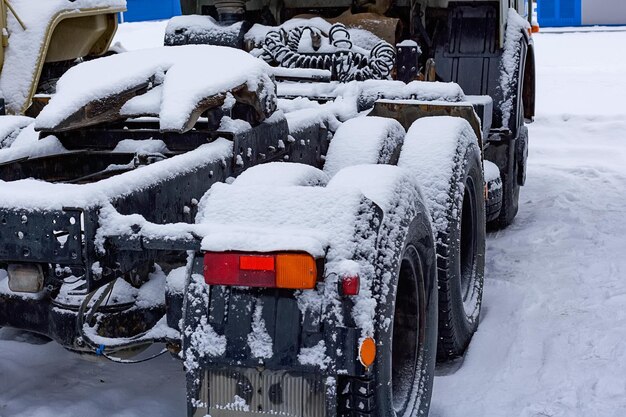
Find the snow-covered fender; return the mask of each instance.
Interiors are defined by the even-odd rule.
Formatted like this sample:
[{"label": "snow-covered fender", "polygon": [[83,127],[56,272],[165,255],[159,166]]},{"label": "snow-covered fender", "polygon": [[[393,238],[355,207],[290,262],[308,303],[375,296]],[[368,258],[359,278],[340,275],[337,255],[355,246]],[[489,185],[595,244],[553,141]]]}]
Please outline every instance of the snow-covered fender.
[{"label": "snow-covered fender", "polygon": [[535,99],[534,46],[529,31],[530,27],[529,23],[515,12],[510,10],[505,36],[505,40],[502,54],[497,102],[502,114],[502,125],[513,133],[513,137],[517,137],[518,130],[523,124],[524,118],[531,119],[534,115]]},{"label": "snow-covered fender", "polygon": [[[348,184],[356,186],[382,209],[383,217],[377,233],[376,249],[369,259],[366,271],[361,270],[360,276],[371,274],[370,288],[362,288],[362,300],[357,300],[353,310],[353,317],[367,317],[371,311],[371,328],[367,325],[361,329],[362,337],[374,337],[377,345],[377,355],[371,372],[366,372],[362,377],[372,382],[367,393],[355,390],[351,394],[354,407],[363,411],[363,415],[427,415],[430,404],[434,373],[437,340],[438,294],[435,245],[429,214],[419,187],[410,171],[394,166],[375,165],[349,167],[341,171],[334,177],[329,186]],[[403,273],[407,259],[413,259],[414,267],[420,270],[421,278],[413,277],[414,281]],[[415,363],[407,362],[396,356],[394,345],[404,346],[399,350],[415,353]],[[397,367],[396,360],[405,371],[401,377],[393,370]],[[409,313],[416,305],[420,313],[414,317]],[[397,385],[406,385],[411,389],[396,391]],[[409,290],[412,285],[416,286],[414,294]],[[419,321],[412,326],[405,323]],[[401,411],[394,414],[399,405]],[[416,366],[412,370],[405,366]],[[399,310],[402,317],[397,316]]]},{"label": "snow-covered fender", "polygon": [[369,115],[395,119],[408,131],[413,124],[418,120],[430,117],[454,117],[463,119],[468,122],[475,134],[481,152],[483,148],[483,139],[481,123],[472,103],[466,101],[454,102],[449,102],[413,100],[393,100],[383,99],[377,101]]},{"label": "snow-covered fender", "polygon": [[[345,168],[335,175],[329,184],[328,188],[348,186],[356,187],[382,210],[383,214],[382,220],[378,229],[375,248],[377,252],[369,255],[368,260],[372,269],[367,272],[372,274],[371,293],[364,293],[363,297],[373,297],[376,301],[376,313],[370,316],[377,327],[388,328],[391,317],[393,303],[388,301],[395,296],[397,285],[395,272],[399,266],[399,256],[412,224],[417,221],[420,229],[428,231],[430,240],[426,245],[432,245],[429,249],[434,254],[434,239],[429,215],[419,186],[411,172],[398,167],[389,165],[358,165]],[[428,282],[427,294],[436,286],[436,278]],[[371,335],[369,327],[363,327],[363,336]]]},{"label": "snow-covered fender", "polygon": [[393,165],[397,163],[406,132],[402,125],[395,119],[387,117],[357,117],[344,122],[338,129],[330,143],[323,170],[331,177],[344,168],[362,164],[389,164]]}]

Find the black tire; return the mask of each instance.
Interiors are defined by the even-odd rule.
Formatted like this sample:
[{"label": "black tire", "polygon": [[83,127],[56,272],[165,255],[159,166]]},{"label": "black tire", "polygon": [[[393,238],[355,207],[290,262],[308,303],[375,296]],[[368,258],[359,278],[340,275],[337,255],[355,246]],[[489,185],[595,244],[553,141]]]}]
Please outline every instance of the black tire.
[{"label": "black tire", "polygon": [[[439,339],[437,357],[440,362],[462,356],[478,326],[482,300],[485,258],[485,212],[484,183],[480,151],[477,146],[461,145],[466,149],[459,149],[458,155],[465,155],[457,160],[449,190],[450,204],[446,211],[447,230],[438,233],[437,240],[439,297]],[[454,196],[464,195],[462,200]]]},{"label": "black tire", "polygon": [[427,416],[430,405],[436,359],[437,329],[437,293],[436,258],[430,221],[422,214],[412,221],[396,268],[388,272],[395,274],[398,284],[386,297],[386,301],[380,304],[378,317],[391,317],[391,323],[386,325],[383,320],[377,325],[376,336],[378,343],[378,352],[374,366],[374,408],[371,413],[372,416],[408,417],[413,416]]},{"label": "black tire", "polygon": [[486,218],[487,222],[494,221],[499,217],[502,206],[502,181],[500,177],[492,180],[487,183],[488,195],[486,205]]}]

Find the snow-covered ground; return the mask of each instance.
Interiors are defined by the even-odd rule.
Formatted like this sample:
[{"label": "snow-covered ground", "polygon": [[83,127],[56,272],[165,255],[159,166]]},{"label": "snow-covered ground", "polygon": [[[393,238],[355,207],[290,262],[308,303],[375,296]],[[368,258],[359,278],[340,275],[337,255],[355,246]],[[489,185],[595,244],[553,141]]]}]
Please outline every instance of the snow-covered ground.
[{"label": "snow-covered ground", "polygon": [[531,142],[527,185],[521,193],[521,210],[514,224],[505,231],[489,236],[485,301],[482,323],[461,366],[439,372],[447,375],[436,378],[431,417],[477,416],[488,417],[516,416],[525,417],[616,417],[626,415],[626,233],[626,110],[621,103],[626,87],[623,75],[626,70],[626,54],[615,53],[626,40],[626,32],[589,32],[560,34],[540,34],[535,38],[538,69],[538,105],[536,122],[530,127]]},{"label": "snow-covered ground", "polygon": [[[538,117],[530,128],[531,142],[528,182],[521,195],[521,211],[515,223],[508,230],[489,236],[487,274],[483,321],[464,360],[439,370],[430,417],[621,417],[626,415],[626,233],[626,109],[621,102],[626,92],[626,54],[620,53],[626,40],[626,31],[554,34],[544,33],[536,36],[538,75]],[[87,360],[64,350],[54,343],[32,344],[39,338],[4,328],[0,333],[0,417],[179,416],[184,413],[184,376],[181,363],[166,356],[137,366]],[[118,38],[127,49],[159,45],[165,25],[159,24],[122,24]]]}]

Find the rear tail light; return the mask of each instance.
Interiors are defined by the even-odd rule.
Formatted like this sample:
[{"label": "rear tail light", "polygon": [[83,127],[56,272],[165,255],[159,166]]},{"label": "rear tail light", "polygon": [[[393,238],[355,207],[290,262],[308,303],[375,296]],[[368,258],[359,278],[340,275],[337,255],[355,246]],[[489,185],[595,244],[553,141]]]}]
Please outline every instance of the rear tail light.
[{"label": "rear tail light", "polygon": [[205,282],[210,285],[242,286],[253,287],[297,289],[314,289],[318,277],[316,260],[312,256],[302,253],[257,254],[235,253],[223,253],[207,252],[204,257],[204,272]]},{"label": "rear tail light", "polygon": [[281,288],[301,289],[308,288],[314,288],[317,278],[317,266],[314,258],[307,254],[280,254],[276,256],[276,287]]},{"label": "rear tail light", "polygon": [[351,275],[347,276],[342,276],[339,282],[340,289],[340,294],[344,296],[355,296],[359,294],[360,288],[360,279],[358,275]]}]

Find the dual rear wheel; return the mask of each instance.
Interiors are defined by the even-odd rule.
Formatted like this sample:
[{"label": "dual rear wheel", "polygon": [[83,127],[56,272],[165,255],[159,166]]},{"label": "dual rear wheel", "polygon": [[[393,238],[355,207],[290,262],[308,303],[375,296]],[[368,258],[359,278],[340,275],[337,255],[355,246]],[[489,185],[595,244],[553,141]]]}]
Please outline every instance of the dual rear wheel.
[{"label": "dual rear wheel", "polygon": [[[428,219],[418,217],[412,223],[396,268],[397,288],[388,301],[393,307],[392,325],[386,331],[382,325],[377,336],[380,351],[375,365],[376,411],[373,415],[403,417],[428,415],[436,361],[447,361],[463,355],[478,326],[482,300],[485,258],[485,209],[484,184],[481,154],[476,144],[462,140],[460,131],[453,163],[452,178],[439,192],[445,192],[449,196],[446,210],[436,212],[444,216],[447,227],[432,234]],[[424,193],[431,196],[438,193]],[[434,225],[439,219],[433,218]]]}]

